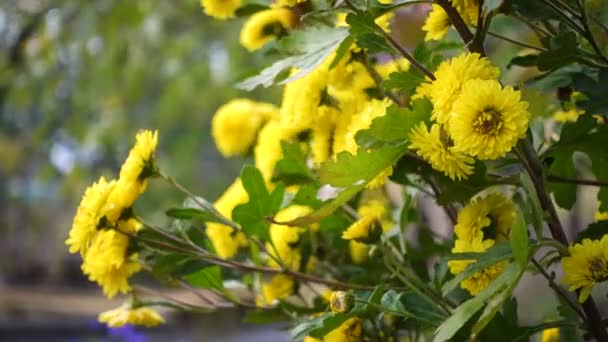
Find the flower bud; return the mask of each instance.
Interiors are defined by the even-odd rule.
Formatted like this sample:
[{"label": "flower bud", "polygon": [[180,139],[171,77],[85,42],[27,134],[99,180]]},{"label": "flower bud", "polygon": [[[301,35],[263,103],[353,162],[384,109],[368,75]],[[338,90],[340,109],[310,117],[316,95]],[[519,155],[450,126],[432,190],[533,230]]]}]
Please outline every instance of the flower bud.
[{"label": "flower bud", "polygon": [[330,300],[330,306],[332,312],[347,312],[351,310],[354,305],[354,297],[351,293],[343,291],[335,291],[331,293]]}]

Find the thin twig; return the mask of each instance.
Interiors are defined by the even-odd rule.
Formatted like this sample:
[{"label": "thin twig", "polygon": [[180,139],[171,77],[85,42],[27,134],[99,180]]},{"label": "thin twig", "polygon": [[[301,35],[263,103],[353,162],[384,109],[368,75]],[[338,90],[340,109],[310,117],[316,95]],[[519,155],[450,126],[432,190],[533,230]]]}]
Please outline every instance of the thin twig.
[{"label": "thin twig", "polygon": [[555,175],[550,174],[546,177],[549,182],[560,183],[572,184],[581,185],[586,185],[600,187],[608,187],[608,182],[595,180],[581,179],[575,179],[563,177]]},{"label": "thin twig", "polygon": [[535,46],[519,41],[515,40],[491,31],[488,31],[487,34],[494,37],[505,41],[513,44],[532,49],[538,51],[544,52],[549,51],[543,47],[539,47]]},{"label": "thin twig", "polygon": [[588,22],[588,18],[584,1],[578,0],[576,2],[581,12],[581,23],[585,32],[586,32],[585,37],[589,42],[593,49],[600,58],[608,63],[608,58],[606,57],[596,41],[591,30]]}]

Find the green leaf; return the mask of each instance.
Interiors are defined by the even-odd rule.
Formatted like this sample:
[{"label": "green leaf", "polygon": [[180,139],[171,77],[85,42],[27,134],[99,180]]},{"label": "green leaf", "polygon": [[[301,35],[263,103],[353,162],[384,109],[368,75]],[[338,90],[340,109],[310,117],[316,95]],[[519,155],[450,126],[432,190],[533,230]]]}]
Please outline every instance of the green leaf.
[{"label": "green leaf", "polygon": [[326,313],[309,320],[308,320],[297,325],[291,332],[292,341],[297,342],[303,341],[306,336],[311,336],[317,338],[321,338],[328,333],[340,326],[345,321],[353,315],[338,313]]},{"label": "green leaf", "polygon": [[541,52],[538,56],[538,67],[540,71],[554,70],[575,62],[576,60],[578,44],[576,32],[568,31],[562,31],[556,36],[551,38],[549,45],[550,51]]},{"label": "green leaf", "polygon": [[350,49],[355,42],[355,38],[354,37],[349,35],[348,37],[341,42],[336,51],[336,54],[334,58],[329,67],[329,69],[333,69],[346,55],[350,50]]},{"label": "green leaf", "polygon": [[376,148],[390,145],[401,144],[408,140],[408,135],[411,129],[417,124],[422,121],[426,121],[430,118],[430,114],[432,110],[432,103],[425,99],[414,101],[411,109],[405,109],[395,105],[388,107],[385,115],[375,118],[369,128],[356,133],[355,138],[359,146],[366,148]]},{"label": "green leaf", "polygon": [[307,166],[306,161],[306,156],[300,147],[300,143],[297,142],[291,143],[285,141],[281,141],[282,159],[277,162],[272,180],[274,183],[281,182],[287,185],[299,185],[309,183],[315,181],[315,177]]},{"label": "green leaf", "polygon": [[591,224],[584,230],[579,233],[576,238],[575,243],[581,243],[585,239],[596,240],[600,240],[604,235],[608,234],[608,221],[600,221]]},{"label": "green leaf", "polygon": [[362,12],[360,13],[349,13],[346,18],[346,22],[349,26],[349,30],[350,34],[356,37],[361,36],[367,34],[372,34],[376,32],[375,21],[374,17],[366,13]]},{"label": "green leaf", "polygon": [[270,9],[267,5],[259,3],[247,3],[235,10],[235,15],[238,17],[242,17],[251,16],[251,15],[263,10]]},{"label": "green leaf", "polygon": [[190,285],[198,288],[215,289],[219,290],[223,292],[225,290],[222,278],[221,270],[220,266],[215,265],[213,266],[206,267],[195,272],[185,276],[184,279]]},{"label": "green leaf", "polygon": [[234,208],[232,213],[233,219],[241,225],[244,231],[253,236],[259,237],[265,241],[268,237],[268,229],[269,225],[267,218],[272,216],[277,212],[281,205],[284,193],[284,186],[280,184],[276,186],[272,193],[269,193],[262,175],[255,167],[247,164],[242,170],[240,177],[244,187],[249,196],[249,201]]},{"label": "green leaf", "polygon": [[438,326],[446,317],[433,303],[429,303],[426,299],[413,292],[409,291],[398,293],[392,290],[390,290],[384,294],[381,300],[381,305],[390,310],[394,314],[398,314],[404,317],[413,319],[425,324],[434,326]]},{"label": "green leaf", "polygon": [[525,221],[524,217],[519,207],[516,210],[515,221],[510,233],[510,244],[513,256],[516,261],[520,264],[521,268],[525,268],[528,263],[529,246],[528,245],[528,234],[527,225]]},{"label": "green leaf", "polygon": [[538,63],[538,55],[534,54],[527,54],[529,55],[519,56],[513,57],[510,61],[507,66],[507,69],[510,69],[513,65],[518,66],[525,67],[529,67],[536,66]]},{"label": "green leaf", "polygon": [[542,236],[542,232],[544,217],[544,213],[534,186],[530,177],[527,172],[520,172],[520,181],[524,189],[527,200],[528,206],[528,211],[530,214],[532,222],[534,226],[535,230],[537,236]]},{"label": "green leaf", "polygon": [[597,80],[584,73],[576,73],[572,75],[572,84],[575,89],[585,94],[586,98],[577,102],[576,105],[584,110],[589,114],[601,113],[607,116],[608,110],[608,98],[606,95],[608,92],[608,68],[602,68],[597,75]]},{"label": "green leaf", "polygon": [[274,83],[277,76],[286,69],[297,68],[298,72],[284,80],[280,81],[279,84],[284,84],[293,81],[306,75],[315,69],[325,60],[348,35],[348,29],[323,26],[313,26],[305,29],[292,31],[288,36],[279,42],[280,48],[289,52],[289,56],[279,60],[263,70],[257,75],[244,80],[235,85],[239,88],[250,91],[260,85],[268,87]]},{"label": "green leaf", "polygon": [[512,256],[510,247],[507,242],[500,242],[493,246],[484,253],[475,253],[473,258],[469,258],[470,253],[462,253],[452,254],[450,257],[451,260],[459,259],[460,260],[472,260],[476,261],[468,265],[465,269],[443,285],[442,290],[443,295],[445,296],[460,284],[460,282],[473,275],[499,262],[507,260]]},{"label": "green leaf", "polygon": [[367,52],[372,54],[376,53],[385,52],[389,52],[393,49],[391,45],[386,41],[384,37],[383,37],[377,33],[369,33],[358,36],[356,39],[357,45],[362,48],[367,49]]},{"label": "green leaf", "polygon": [[517,280],[521,272],[519,265],[513,262],[487,287],[475,296],[457,307],[451,316],[438,327],[435,333],[434,341],[441,342],[449,340],[484,306],[486,300],[510,286],[513,282]]},{"label": "green leaf", "polygon": [[[366,187],[366,185],[380,173],[393,164],[408,150],[404,144],[398,146],[381,148],[376,150],[370,151],[359,149],[357,154],[353,155],[347,152],[343,152],[338,155],[335,161],[329,161],[322,165],[319,172],[322,183],[329,184],[339,188],[332,188],[336,193],[334,197],[322,205],[321,207],[309,214],[285,223],[285,224],[297,226],[306,225],[317,222],[330,215],[337,209]],[[319,191],[328,190],[328,186],[325,187]]]},{"label": "green leaf", "polygon": [[169,208],[165,213],[167,216],[178,219],[185,220],[198,220],[206,222],[222,222],[215,213],[213,213],[207,210],[194,208]]},{"label": "green leaf", "polygon": [[394,72],[389,75],[388,79],[383,82],[383,86],[388,90],[395,89],[401,90],[407,93],[412,94],[416,88],[419,84],[425,81],[424,75],[416,68],[411,68],[405,71],[400,71]]},{"label": "green leaf", "polygon": [[336,187],[342,187],[357,186],[368,182],[398,159],[406,150],[405,144],[388,147],[371,151],[369,150],[359,149],[355,155],[345,151],[338,154],[335,160],[331,160],[323,164],[319,171],[319,175],[320,179],[323,184],[329,184]]},{"label": "green leaf", "polygon": [[483,5],[482,9],[484,14],[486,16],[491,12],[496,10],[503,4],[504,0],[485,0],[484,2],[483,0]]}]

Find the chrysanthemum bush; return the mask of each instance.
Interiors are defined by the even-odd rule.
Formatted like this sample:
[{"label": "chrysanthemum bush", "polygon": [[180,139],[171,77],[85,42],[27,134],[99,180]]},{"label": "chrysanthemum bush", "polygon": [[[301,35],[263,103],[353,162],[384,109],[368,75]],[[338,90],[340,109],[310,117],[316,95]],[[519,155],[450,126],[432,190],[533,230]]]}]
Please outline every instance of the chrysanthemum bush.
[{"label": "chrysanthemum bush", "polygon": [[[267,68],[236,85],[243,89],[274,86],[284,87],[280,104],[262,103],[249,99],[234,99],[217,110],[210,129],[219,151],[226,157],[253,156],[253,161],[214,203],[180,183],[154,163],[159,133],[142,130],[115,181],[101,178],[86,190],[67,241],[72,253],[80,252],[83,272],[110,298],[120,293],[129,296],[121,308],[100,314],[100,320],[116,327],[128,323],[152,326],[164,321],[154,310],[155,305],[180,310],[207,312],[220,310],[209,305],[148,296],[131,278],[136,272],[149,272],[164,286],[206,291],[248,311],[249,322],[289,321],[292,336],[295,341],[466,340],[523,340],[542,331],[546,340],[581,337],[607,341],[606,319],[596,303],[607,303],[599,284],[608,279],[608,196],[608,127],[605,122],[608,66],[605,47],[607,28],[602,23],[605,7],[598,1],[467,0],[407,1],[292,1],[262,2],[202,0],[203,12],[220,20],[247,16],[239,40],[246,49],[273,59]],[[542,321],[522,323],[517,318],[518,304],[513,292],[526,272],[543,275],[542,284],[558,298],[553,314]],[[426,42],[407,52],[391,35],[391,28],[401,24],[395,13],[405,6],[424,6],[431,11],[423,27]],[[149,213],[135,212],[133,203],[157,182],[167,182],[183,193],[186,200],[172,208],[157,208],[168,216],[167,220],[151,222]],[[569,211],[575,204],[578,184],[598,188],[596,222],[574,233],[557,213],[558,207]],[[485,42],[489,35],[512,47],[509,65],[529,68],[533,76],[508,85]],[[535,38],[531,42],[494,33],[492,21],[499,16],[523,23]],[[453,229],[439,234],[421,207],[421,197],[432,197]],[[546,105],[532,107],[525,98],[543,97]],[[533,304],[519,302],[519,311]]]}]

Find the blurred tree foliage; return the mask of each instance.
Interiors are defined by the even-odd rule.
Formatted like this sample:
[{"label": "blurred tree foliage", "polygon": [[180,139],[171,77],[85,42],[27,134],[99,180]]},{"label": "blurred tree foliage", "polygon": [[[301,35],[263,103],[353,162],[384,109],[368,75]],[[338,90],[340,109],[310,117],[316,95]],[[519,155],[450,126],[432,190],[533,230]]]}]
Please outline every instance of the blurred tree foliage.
[{"label": "blurred tree foliage", "polygon": [[[210,136],[209,121],[215,110],[227,100],[242,95],[231,85],[245,75],[246,69],[262,65],[262,59],[248,55],[233,37],[238,36],[239,25],[215,21],[203,15],[197,0],[175,2],[102,0],[69,0],[59,1],[21,0],[1,2],[0,12],[0,230],[3,236],[0,257],[5,273],[0,275],[10,280],[40,273],[45,276],[58,274],[65,250],[63,243],[77,202],[85,187],[101,174],[116,170],[126,155],[136,131],[142,128],[160,129],[162,135],[158,156],[159,162],[168,161],[173,175],[209,198],[215,198],[238,173],[242,160],[227,161],[219,156]],[[160,190],[149,195],[143,206],[179,200],[179,195]],[[266,89],[253,94],[256,99],[277,100],[278,92]]]}]

